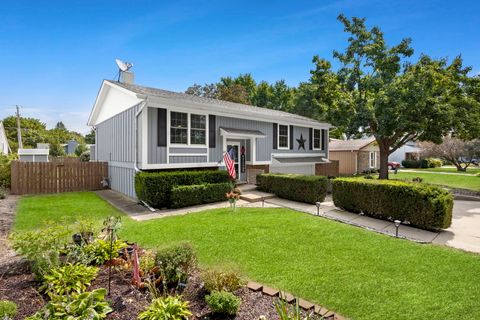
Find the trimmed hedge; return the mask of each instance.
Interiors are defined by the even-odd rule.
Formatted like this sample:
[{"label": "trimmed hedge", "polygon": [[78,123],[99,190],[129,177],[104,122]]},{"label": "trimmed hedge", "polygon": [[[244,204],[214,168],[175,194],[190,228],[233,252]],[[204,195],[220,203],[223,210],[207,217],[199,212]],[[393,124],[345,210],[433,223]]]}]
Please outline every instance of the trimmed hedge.
[{"label": "trimmed hedge", "polygon": [[414,226],[429,230],[447,228],[451,225],[453,204],[453,197],[449,192],[439,187],[418,183],[413,183],[394,180],[379,180],[357,179],[340,178],[332,181],[333,187],[333,201],[336,206],[345,210],[358,213],[362,212],[366,215],[382,219],[407,221]]},{"label": "trimmed hedge", "polygon": [[226,201],[226,193],[230,192],[232,188],[231,183],[225,182],[221,183],[208,184],[176,186],[172,188],[171,193],[171,208],[178,208],[202,204],[222,201]]},{"label": "trimmed hedge", "polygon": [[221,170],[195,170],[188,171],[183,171],[144,172],[137,173],[135,177],[135,190],[138,199],[156,208],[171,207],[171,191],[173,187],[183,185],[194,185],[207,184],[224,183],[229,181],[229,177],[228,172]]},{"label": "trimmed hedge", "polygon": [[441,167],[443,164],[442,160],[434,158],[424,158],[426,159],[416,160],[403,160],[401,165],[405,168],[432,168]]},{"label": "trimmed hedge", "polygon": [[258,189],[262,191],[275,194],[279,197],[295,201],[310,203],[323,202],[326,196],[328,184],[328,178],[324,176],[305,175],[293,174],[258,174],[256,182],[257,180]]}]

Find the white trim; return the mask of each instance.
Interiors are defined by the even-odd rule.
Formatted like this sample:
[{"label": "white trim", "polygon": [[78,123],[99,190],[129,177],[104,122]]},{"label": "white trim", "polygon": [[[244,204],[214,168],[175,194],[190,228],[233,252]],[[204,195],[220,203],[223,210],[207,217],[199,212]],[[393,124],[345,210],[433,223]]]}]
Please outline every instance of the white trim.
[{"label": "white trim", "polygon": [[[173,109],[167,107],[167,115],[168,113],[167,120],[168,118],[167,125],[167,131],[168,135],[167,146],[170,147],[179,147],[200,148],[208,148],[208,138],[209,140],[208,132],[209,134],[208,114],[200,112],[191,112],[191,110],[186,112]],[[170,137],[171,125],[171,112],[182,113],[187,113],[187,144],[171,143]],[[192,130],[191,123],[191,115],[196,115],[205,116],[205,144],[191,144],[191,131]]]},{"label": "white trim", "polygon": [[139,168],[143,170],[165,169],[186,168],[208,167],[220,167],[221,165],[220,163],[216,162],[206,162],[202,163],[190,163],[168,164],[144,164]]},{"label": "white trim", "polygon": [[[232,134],[228,132],[223,128],[220,128],[220,135],[222,136],[226,136],[229,138],[241,139],[260,138],[265,138],[268,137],[264,134],[241,134]],[[242,130],[240,129],[235,129],[238,130]]]},{"label": "white trim", "polygon": [[108,161],[108,166],[116,167],[120,168],[135,169],[135,165],[133,162],[129,162],[113,161]]},{"label": "white trim", "polygon": [[319,157],[326,157],[326,153],[324,152],[320,153],[272,153],[271,156],[273,158],[302,158]]},{"label": "white trim", "polygon": [[[312,133],[312,150],[322,150],[322,138],[323,140],[322,133],[323,135],[322,129],[320,129],[312,128],[313,132]],[[320,137],[319,146],[317,149],[315,146],[315,131],[319,131]]]},{"label": "white trim", "polygon": [[179,154],[175,153],[175,154],[170,153],[169,155],[170,157],[177,156],[184,156],[188,157],[193,156],[191,157],[195,156],[199,156],[206,157],[209,155],[206,153],[199,154],[185,153],[177,153]]},{"label": "white trim", "polygon": [[142,144],[141,148],[142,152],[142,163],[148,163],[148,151],[149,147],[148,142],[148,107],[143,107],[145,108],[142,108],[140,116],[141,116],[142,126],[141,138]]},{"label": "white trim", "polygon": [[[377,161],[376,157],[377,159],[376,153],[378,152],[374,151],[370,151],[369,154],[369,168],[372,169],[377,167]],[[373,156],[373,167],[372,164],[372,154]]]},{"label": "white trim", "polygon": [[270,165],[271,163],[271,161],[255,161],[255,163],[254,163],[251,161],[246,161],[246,164],[253,165]]},{"label": "white trim", "polygon": [[250,138],[251,150],[251,154],[250,156],[252,164],[257,164],[258,162],[256,160],[256,146],[257,138],[255,137],[251,139]]},{"label": "white trim", "polygon": [[[290,131],[290,125],[289,125],[282,123],[278,123],[277,126],[277,149],[280,150],[290,150],[290,135],[292,134]],[[281,147],[280,144],[280,126],[286,126],[287,128],[287,147]]]}]

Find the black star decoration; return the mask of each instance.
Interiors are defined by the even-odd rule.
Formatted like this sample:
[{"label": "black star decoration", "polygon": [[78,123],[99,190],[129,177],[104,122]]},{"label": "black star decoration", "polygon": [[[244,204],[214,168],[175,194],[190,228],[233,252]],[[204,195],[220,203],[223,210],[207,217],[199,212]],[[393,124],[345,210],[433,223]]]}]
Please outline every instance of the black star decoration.
[{"label": "black star decoration", "polygon": [[303,134],[301,134],[300,137],[300,139],[296,139],[298,143],[298,149],[299,151],[301,147],[302,148],[305,150],[305,145],[306,139],[303,138]]}]

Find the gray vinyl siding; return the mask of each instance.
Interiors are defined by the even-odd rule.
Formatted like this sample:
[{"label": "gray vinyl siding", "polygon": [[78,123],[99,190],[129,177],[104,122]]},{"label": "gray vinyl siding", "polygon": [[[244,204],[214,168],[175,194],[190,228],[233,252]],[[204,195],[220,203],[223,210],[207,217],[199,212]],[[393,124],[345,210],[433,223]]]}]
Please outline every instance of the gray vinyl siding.
[{"label": "gray vinyl siding", "polygon": [[207,156],[176,156],[170,155],[169,157],[170,163],[174,164],[183,163],[200,163],[207,162]]},{"label": "gray vinyl siding", "polygon": [[207,154],[207,148],[190,148],[186,147],[184,148],[174,147],[170,147],[170,155],[177,154],[200,154],[204,155]]},{"label": "gray vinyl siding", "polygon": [[148,164],[163,164],[167,162],[167,147],[158,147],[158,138],[157,133],[158,129],[157,116],[157,108],[153,108],[149,107],[148,110],[148,137],[147,141],[148,145]]},{"label": "gray vinyl siding", "polygon": [[[134,187],[134,183],[135,171],[134,167],[135,157],[135,123],[136,119],[135,115],[138,109],[138,105],[122,112],[107,120],[97,125],[96,134],[97,161],[109,161],[108,171],[109,169],[110,187],[111,189],[122,193],[132,198],[136,198]],[[141,125],[141,121],[139,119],[136,124]],[[140,151],[138,155],[142,155]]]},{"label": "gray vinyl siding", "polygon": [[135,170],[130,168],[118,167],[109,165],[108,169],[110,178],[110,187],[111,189],[124,194],[136,200],[136,196],[134,186],[135,174]]}]

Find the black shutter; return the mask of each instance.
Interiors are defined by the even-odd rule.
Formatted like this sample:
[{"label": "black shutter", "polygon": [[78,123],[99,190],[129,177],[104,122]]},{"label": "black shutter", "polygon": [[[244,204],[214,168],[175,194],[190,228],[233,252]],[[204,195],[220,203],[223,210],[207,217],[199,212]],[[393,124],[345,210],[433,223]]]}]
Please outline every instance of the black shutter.
[{"label": "black shutter", "polygon": [[165,109],[157,109],[157,146],[161,147],[165,147],[167,144],[167,110]]},{"label": "black shutter", "polygon": [[215,148],[216,146],[216,119],[215,115],[209,115],[208,119],[209,123],[209,148]]},{"label": "black shutter", "polygon": [[294,139],[293,134],[293,125],[290,125],[289,130],[289,134],[290,144],[289,142],[290,146],[289,145],[291,151],[292,149],[293,151],[293,146],[294,142],[293,144]]},{"label": "black shutter", "polygon": [[277,148],[278,143],[277,138],[278,140],[278,125],[275,123],[273,123],[273,149],[277,149],[278,147]]},{"label": "black shutter", "polygon": [[326,150],[327,140],[327,131],[326,129],[322,129],[322,135],[321,148],[322,150]]},{"label": "black shutter", "polygon": [[309,150],[313,150],[313,129],[311,128],[309,128]]}]

